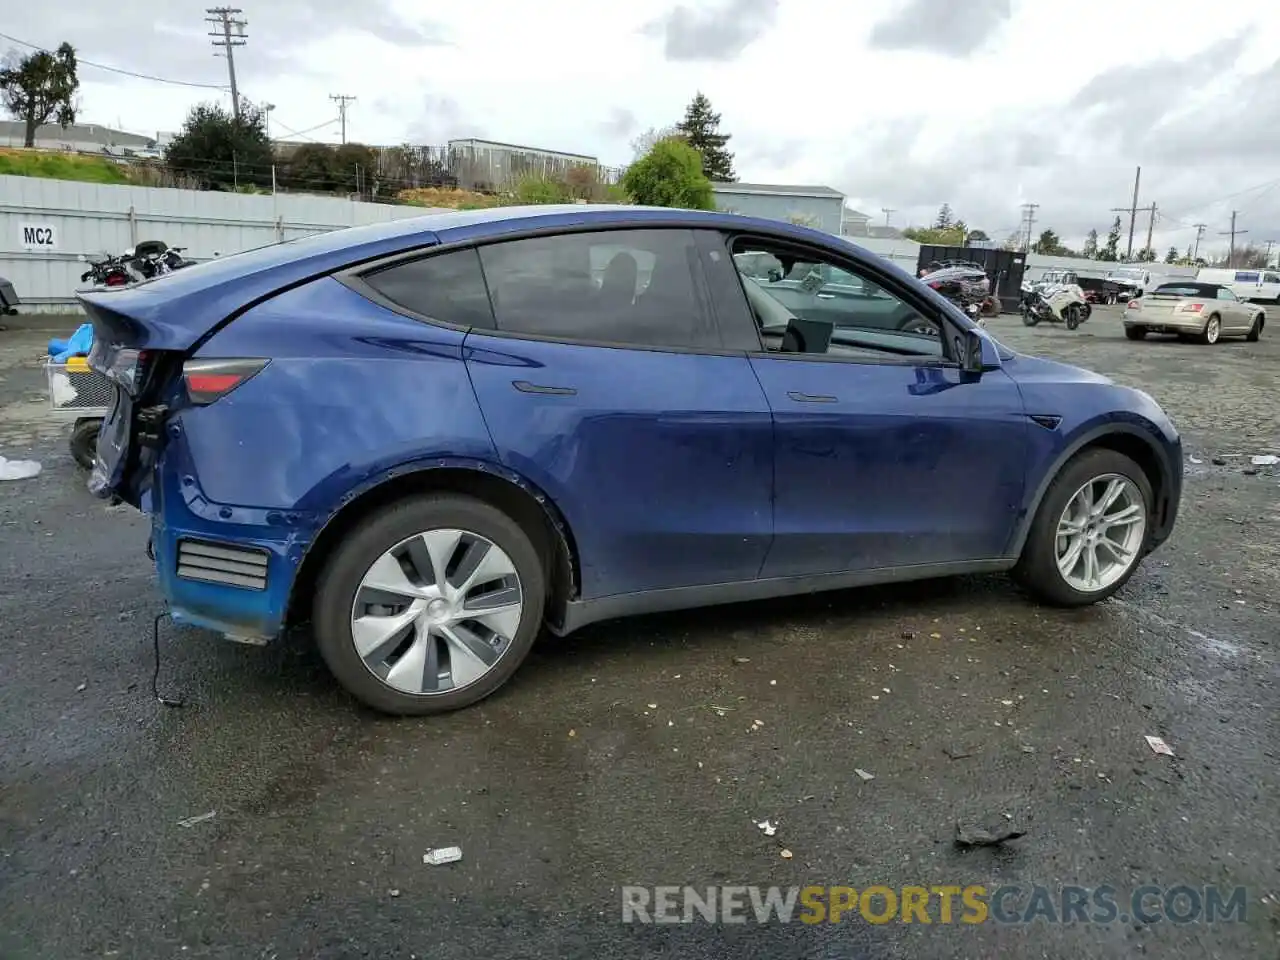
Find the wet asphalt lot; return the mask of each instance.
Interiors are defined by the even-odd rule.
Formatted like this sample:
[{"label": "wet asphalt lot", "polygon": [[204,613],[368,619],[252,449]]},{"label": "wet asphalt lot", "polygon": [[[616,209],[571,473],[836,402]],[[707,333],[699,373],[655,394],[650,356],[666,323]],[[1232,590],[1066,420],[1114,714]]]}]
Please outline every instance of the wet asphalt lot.
[{"label": "wet asphalt lot", "polygon": [[[158,610],[140,517],[91,499],[68,454],[62,428],[45,420],[38,358],[48,331],[0,331],[0,455],[42,460],[39,479],[0,484],[0,958],[209,957],[221,958],[722,956],[773,957],[1275,957],[1280,955],[1280,613],[1280,469],[1244,473],[1250,453],[1280,452],[1280,316],[1259,345],[1227,341],[1216,347],[1123,340],[1117,312],[1104,311],[1075,333],[998,318],[991,328],[1012,346],[1091,367],[1155,395],[1182,428],[1190,460],[1179,528],[1115,601],[1073,613],[1033,607],[1000,576],[853,592],[597,625],[565,640],[544,640],[511,684],[480,706],[445,717],[395,722],[364,711],[338,690],[304,638],[260,651],[165,628],[161,688],[188,701],[175,711],[149,699],[151,618]],[[619,905],[622,884],[780,884],[1113,885],[1121,903],[1140,884],[1248,887],[1244,923],[907,924],[622,926]],[[951,842],[957,818],[1028,831],[1001,850],[960,851]],[[422,852],[449,843],[463,847],[460,864],[424,866]],[[1178,757],[1156,757],[1142,737],[1164,736]],[[779,829],[769,838],[752,823],[768,816]]]}]

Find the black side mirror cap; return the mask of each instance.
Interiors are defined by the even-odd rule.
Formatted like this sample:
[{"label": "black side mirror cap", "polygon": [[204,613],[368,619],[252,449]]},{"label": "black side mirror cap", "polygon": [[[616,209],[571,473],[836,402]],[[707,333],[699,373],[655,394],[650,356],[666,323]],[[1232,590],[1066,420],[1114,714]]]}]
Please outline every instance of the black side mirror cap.
[{"label": "black side mirror cap", "polygon": [[968,329],[957,329],[953,342],[955,347],[956,357],[962,371],[968,373],[981,373],[984,369],[984,365],[982,349],[982,338],[976,330]]}]

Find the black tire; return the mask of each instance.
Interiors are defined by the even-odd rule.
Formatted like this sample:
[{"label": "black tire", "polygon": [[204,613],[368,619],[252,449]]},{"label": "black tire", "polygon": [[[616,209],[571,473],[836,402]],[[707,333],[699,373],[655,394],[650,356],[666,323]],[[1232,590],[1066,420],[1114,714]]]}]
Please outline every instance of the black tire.
[{"label": "black tire", "polygon": [[1247,342],[1258,342],[1260,338],[1265,321],[1263,314],[1259,314],[1255,319],[1246,337]]},{"label": "black tire", "polygon": [[91,470],[96,460],[96,445],[102,421],[98,419],[83,419],[76,422],[71,434],[69,443],[71,453],[77,465],[86,470]]},{"label": "black tire", "polygon": [[1064,312],[1064,321],[1067,329],[1073,331],[1078,328],[1080,321],[1080,317],[1079,308],[1073,304],[1067,307]]},{"label": "black tire", "polygon": [[[1133,460],[1113,450],[1095,447],[1082,452],[1068,462],[1050,484],[1035,515],[1020,558],[1012,573],[1016,581],[1041,601],[1057,606],[1070,607],[1086,606],[1101,601],[1121,589],[1139,565],[1148,544],[1154,498],[1151,484],[1142,470]],[[1119,474],[1131,480],[1141,493],[1147,509],[1147,537],[1129,569],[1114,583],[1098,591],[1083,593],[1067,583],[1058,569],[1055,554],[1057,523],[1071,498],[1089,480],[1107,474]]]},{"label": "black tire", "polygon": [[[475,498],[451,494],[420,496],[393,504],[359,525],[330,555],[318,580],[312,611],[315,636],[321,654],[337,681],[362,703],[384,713],[405,716],[443,713],[471,705],[492,694],[514,674],[530,650],[540,630],[546,598],[546,576],[538,550],[522,527],[501,511]],[[356,651],[351,630],[351,613],[356,591],[369,567],[385,552],[417,532],[450,528],[468,530],[490,540],[510,556],[519,577],[524,605],[519,625],[505,654],[481,678],[459,690],[427,695],[404,693],[383,683],[368,669]]]},{"label": "black tire", "polygon": [[1125,336],[1131,340],[1143,340],[1147,336],[1148,330],[1144,327],[1135,327],[1127,326],[1125,329]]},{"label": "black tire", "polygon": [[1022,312],[1022,319],[1025,326],[1032,327],[1036,326],[1040,321],[1039,317],[1028,308],[1024,308]]}]

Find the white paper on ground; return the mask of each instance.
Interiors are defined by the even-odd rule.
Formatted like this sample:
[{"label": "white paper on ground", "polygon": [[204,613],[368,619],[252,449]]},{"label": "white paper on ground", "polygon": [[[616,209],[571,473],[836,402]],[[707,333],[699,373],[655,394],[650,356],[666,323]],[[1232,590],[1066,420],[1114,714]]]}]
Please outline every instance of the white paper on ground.
[{"label": "white paper on ground", "polygon": [[9,460],[0,455],[0,481],[9,480],[17,480],[33,478],[39,475],[42,468],[40,463],[35,461]]}]

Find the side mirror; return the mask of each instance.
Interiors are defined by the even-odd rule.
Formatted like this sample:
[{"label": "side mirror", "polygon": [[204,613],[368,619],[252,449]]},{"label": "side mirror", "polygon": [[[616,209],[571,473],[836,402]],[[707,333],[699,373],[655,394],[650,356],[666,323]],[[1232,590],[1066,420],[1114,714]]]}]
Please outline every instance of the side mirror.
[{"label": "side mirror", "polygon": [[957,329],[953,341],[957,360],[963,372],[976,374],[981,373],[984,369],[982,350],[982,338],[976,330],[966,329]]}]

